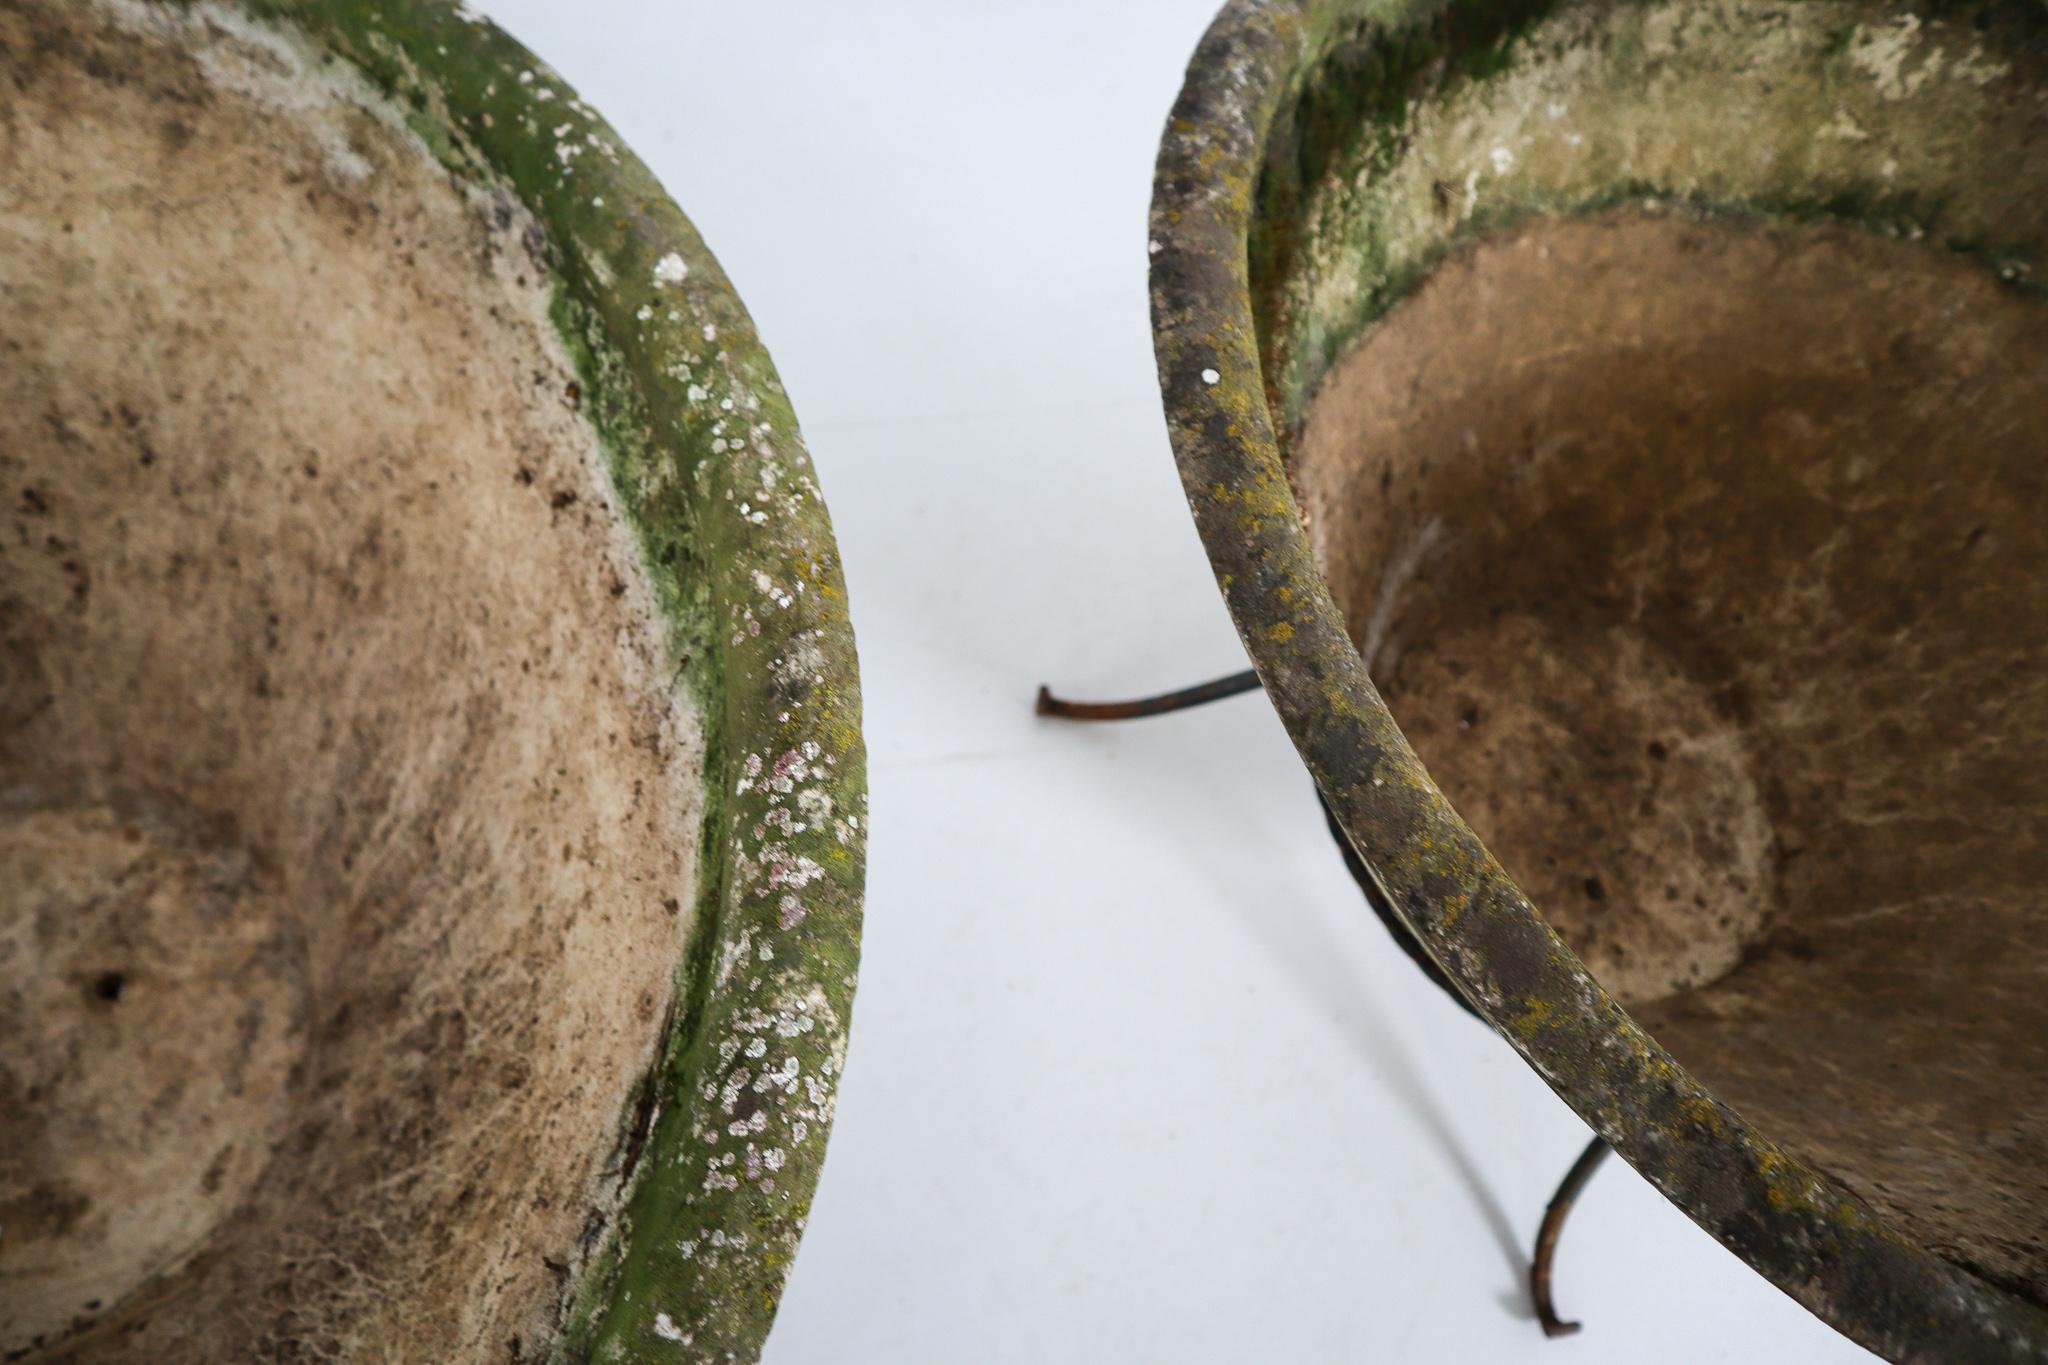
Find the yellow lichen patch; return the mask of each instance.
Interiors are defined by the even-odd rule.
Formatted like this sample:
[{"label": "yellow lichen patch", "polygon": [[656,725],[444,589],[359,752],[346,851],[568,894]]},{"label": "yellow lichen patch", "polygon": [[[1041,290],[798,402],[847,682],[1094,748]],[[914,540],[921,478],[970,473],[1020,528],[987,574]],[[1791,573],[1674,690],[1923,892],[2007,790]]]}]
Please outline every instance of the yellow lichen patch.
[{"label": "yellow lichen patch", "polygon": [[1524,1008],[1509,1021],[1509,1027],[1517,1036],[1526,1041],[1532,1040],[1549,1026],[1554,1008],[1550,1001],[1540,996],[1529,996],[1524,998]]},{"label": "yellow lichen patch", "polygon": [[1718,1106],[1703,1094],[1696,1094],[1685,1097],[1680,1103],[1679,1108],[1684,1117],[1694,1124],[1718,1137],[1723,1135],[1724,1127]]}]

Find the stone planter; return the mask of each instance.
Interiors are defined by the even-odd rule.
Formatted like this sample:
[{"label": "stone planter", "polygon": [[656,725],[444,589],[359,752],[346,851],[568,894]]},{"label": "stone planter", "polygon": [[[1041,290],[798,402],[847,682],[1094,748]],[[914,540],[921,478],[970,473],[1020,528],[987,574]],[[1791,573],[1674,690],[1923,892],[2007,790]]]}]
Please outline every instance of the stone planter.
[{"label": "stone planter", "polygon": [[2048,963],[2042,949],[2040,813],[2048,801],[2048,497],[2048,353],[2044,33],[2039,7],[1715,0],[1598,4],[1243,1],[1226,7],[1199,49],[1162,145],[1152,218],[1154,333],[1173,447],[1210,560],[1258,674],[1376,890],[1474,1008],[1632,1165],[1733,1252],[1842,1332],[1894,1361],[2048,1359]]},{"label": "stone planter", "polygon": [[3,0],[0,13],[0,851],[0,1358],[74,1361],[755,1359],[775,1310],[825,1149],[856,967],[866,809],[856,670],[835,546],[790,404],[736,294],[686,219],[604,123],[532,54],[462,8],[429,0],[164,4],[141,0]]}]

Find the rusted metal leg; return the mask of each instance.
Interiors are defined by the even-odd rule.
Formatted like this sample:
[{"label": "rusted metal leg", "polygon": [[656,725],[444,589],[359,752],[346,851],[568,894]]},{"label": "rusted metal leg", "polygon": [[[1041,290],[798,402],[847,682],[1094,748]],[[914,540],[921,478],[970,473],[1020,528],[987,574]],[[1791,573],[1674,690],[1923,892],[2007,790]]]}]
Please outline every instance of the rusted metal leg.
[{"label": "rusted metal leg", "polygon": [[1534,1307],[1545,1336],[1554,1338],[1575,1334],[1582,1327],[1578,1321],[1560,1321],[1554,1307],[1551,1291],[1551,1272],[1557,1244],[1566,1218],[1583,1188],[1611,1150],[1604,1138],[1595,1136],[1567,1173],[1548,1205],[1537,1238],[1530,1271],[1530,1289]]},{"label": "rusted metal leg", "polygon": [[1080,720],[1122,720],[1170,713],[1259,689],[1260,684],[1256,671],[1245,671],[1182,690],[1131,701],[1106,703],[1069,701],[1054,696],[1045,685],[1037,693],[1036,710],[1038,715]]},{"label": "rusted metal leg", "polygon": [[1339,849],[1348,870],[1376,916],[1399,947],[1434,984],[1474,1018],[1480,1017],[1472,1005],[1464,998],[1383,896],[1379,885],[1354,849],[1327,801],[1321,801],[1328,829]]},{"label": "rusted metal leg", "polygon": [[[1569,1170],[1546,1209],[1530,1269],[1530,1289],[1539,1321],[1547,1337],[1567,1336],[1580,1330],[1582,1324],[1558,1319],[1550,1294],[1551,1267],[1565,1220],[1582,1189],[1611,1150],[1604,1139],[1595,1136]],[[1248,670],[1185,689],[1126,702],[1077,702],[1056,697],[1042,684],[1036,697],[1036,713],[1043,716],[1092,721],[1130,719],[1172,713],[1261,688],[1256,671]],[[1414,963],[1468,1013],[1477,1014],[1383,898],[1376,881],[1352,847],[1326,801],[1322,805],[1331,832],[1352,875],[1377,916]]]}]

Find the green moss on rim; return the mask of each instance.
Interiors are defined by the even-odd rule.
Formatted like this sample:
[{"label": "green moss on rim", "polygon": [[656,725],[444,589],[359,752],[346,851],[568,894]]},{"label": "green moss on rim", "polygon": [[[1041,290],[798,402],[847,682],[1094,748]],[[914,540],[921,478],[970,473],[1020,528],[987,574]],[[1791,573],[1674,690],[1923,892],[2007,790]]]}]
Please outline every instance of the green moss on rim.
[{"label": "green moss on rim", "polygon": [[459,5],[436,0],[247,0],[252,11],[295,25],[400,101],[414,130],[455,174],[510,189],[542,223],[556,287],[555,321],[582,374],[587,403],[667,628],[677,681],[703,715],[708,755],[695,917],[657,1065],[619,1125],[621,1201],[575,1274],[552,1360],[755,1359],[769,1330],[809,1209],[829,1129],[857,968],[866,825],[865,761],[853,640],[832,529],[789,402],[739,297],[690,223],[604,121],[519,43]]}]

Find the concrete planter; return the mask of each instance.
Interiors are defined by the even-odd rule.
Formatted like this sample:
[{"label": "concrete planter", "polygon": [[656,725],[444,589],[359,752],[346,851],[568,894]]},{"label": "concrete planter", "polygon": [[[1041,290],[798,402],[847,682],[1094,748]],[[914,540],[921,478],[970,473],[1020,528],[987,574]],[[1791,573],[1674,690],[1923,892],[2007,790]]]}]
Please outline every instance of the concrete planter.
[{"label": "concrete planter", "polygon": [[1464,997],[1625,1158],[1726,1247],[1842,1332],[1894,1361],[2048,1359],[2048,1041],[2037,823],[2048,794],[2048,549],[2041,484],[2048,363],[2044,27],[2037,7],[1802,3],[1239,3],[1225,8],[1195,57],[1161,149],[1152,220],[1154,331],[1170,432],[1192,509],[1245,646],[1328,804],[1383,897]]},{"label": "concrete planter", "polygon": [[187,4],[5,0],[0,35],[0,691],[0,1358],[20,1361],[755,1359],[801,1235],[833,1110],[856,966],[866,821],[855,656],[832,532],[788,401],[738,297],[687,220],[605,124],[540,61],[462,7],[425,0]]}]

